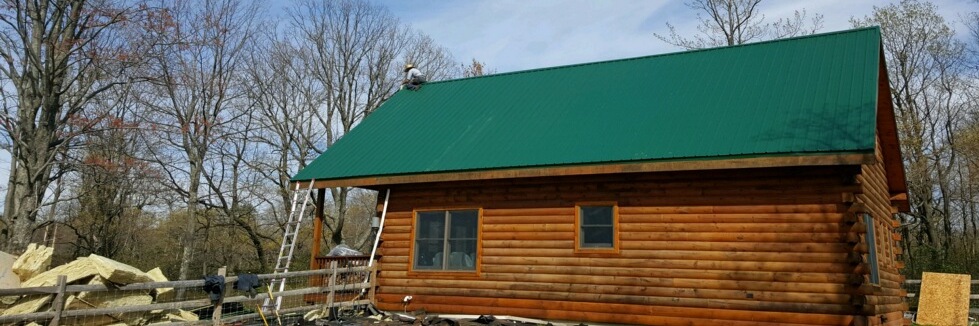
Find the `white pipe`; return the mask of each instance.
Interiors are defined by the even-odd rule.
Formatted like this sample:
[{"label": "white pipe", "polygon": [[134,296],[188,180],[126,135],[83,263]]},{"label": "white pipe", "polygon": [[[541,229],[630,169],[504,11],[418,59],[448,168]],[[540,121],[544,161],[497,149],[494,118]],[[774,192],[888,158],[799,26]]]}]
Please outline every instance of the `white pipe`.
[{"label": "white pipe", "polygon": [[388,206],[390,193],[389,187],[386,191],[385,199],[379,226],[371,253],[369,262],[368,263],[368,267],[372,266],[376,252],[378,247],[385,221],[386,214]]},{"label": "white pipe", "polygon": [[[389,187],[386,191],[385,199],[380,221],[375,240],[371,253],[369,261],[367,266],[370,267],[372,266],[374,259],[379,243],[382,232],[387,211],[390,193]],[[374,277],[373,273],[369,273],[369,276],[365,278],[363,283],[365,284],[369,282],[371,277]],[[361,293],[366,293],[367,289],[365,287]]]}]

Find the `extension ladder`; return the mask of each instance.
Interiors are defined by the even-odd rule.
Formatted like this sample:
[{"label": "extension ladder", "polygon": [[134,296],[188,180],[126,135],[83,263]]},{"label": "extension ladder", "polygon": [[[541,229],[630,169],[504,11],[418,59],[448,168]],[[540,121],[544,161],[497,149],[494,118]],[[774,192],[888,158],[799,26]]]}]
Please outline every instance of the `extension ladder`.
[{"label": "extension ladder", "polygon": [[[286,273],[289,269],[300,229],[301,223],[305,214],[305,210],[308,205],[311,195],[312,188],[315,180],[310,180],[309,187],[305,192],[303,202],[297,215],[296,212],[300,191],[300,185],[297,183],[295,188],[290,211],[285,227],[284,233],[274,271],[274,274]],[[280,293],[285,290],[286,281],[286,277],[273,277],[270,281],[271,288],[277,288]],[[265,299],[264,308],[270,308],[274,307],[274,311],[278,311],[281,306],[282,300],[282,296],[277,296],[273,306],[271,302],[271,291],[270,297]]]}]

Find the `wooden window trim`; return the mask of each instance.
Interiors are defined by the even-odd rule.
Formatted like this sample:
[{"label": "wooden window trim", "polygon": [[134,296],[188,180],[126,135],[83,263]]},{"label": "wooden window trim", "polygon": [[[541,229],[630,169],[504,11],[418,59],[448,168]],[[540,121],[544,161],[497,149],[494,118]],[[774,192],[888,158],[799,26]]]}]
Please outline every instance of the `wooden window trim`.
[{"label": "wooden window trim", "polygon": [[[577,256],[617,256],[620,252],[620,246],[619,235],[621,231],[619,221],[619,207],[617,202],[611,201],[600,201],[596,202],[576,202],[574,209],[575,213],[574,220],[574,254]],[[589,248],[580,246],[581,228],[581,206],[612,206],[613,245],[612,248]]]},{"label": "wooden window trim", "polygon": [[[863,213],[862,217],[865,227],[865,233],[864,235],[865,241],[868,245],[867,263],[870,270],[868,277],[869,284],[876,286],[880,286],[880,281],[881,277],[880,272],[880,267],[881,263],[880,256],[880,243],[878,240],[880,237],[876,223],[877,222],[871,213]],[[868,239],[871,235],[873,239]]]},{"label": "wooden window trim", "polygon": [[[412,210],[408,255],[407,273],[409,276],[424,277],[441,277],[464,278],[478,278],[481,274],[481,262],[483,255],[483,248],[482,244],[483,236],[482,232],[483,228],[483,207],[459,206],[448,206],[446,207],[434,207],[416,208]],[[415,270],[414,265],[416,230],[418,215],[419,212],[441,211],[452,211],[455,210],[477,210],[477,241],[476,256],[474,260],[474,270],[468,271],[434,270]]]}]

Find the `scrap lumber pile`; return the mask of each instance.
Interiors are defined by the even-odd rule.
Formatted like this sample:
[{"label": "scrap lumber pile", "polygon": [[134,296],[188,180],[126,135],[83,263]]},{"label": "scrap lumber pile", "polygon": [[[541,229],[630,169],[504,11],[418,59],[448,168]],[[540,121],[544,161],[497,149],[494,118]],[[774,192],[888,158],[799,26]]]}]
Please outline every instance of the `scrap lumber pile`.
[{"label": "scrap lumber pile", "polygon": [[[14,260],[12,255],[0,252],[0,283],[0,288],[11,288],[48,287],[57,285],[59,275],[64,275],[67,279],[67,285],[103,285],[111,289],[129,284],[149,282],[166,282],[166,278],[158,268],[146,272],[111,259],[93,254],[87,257],[81,257],[69,263],[49,269],[53,252],[53,248],[31,244],[25,252]],[[64,310],[104,308],[152,304],[161,294],[172,292],[173,288],[159,288],[152,290],[138,290],[120,291],[116,290],[73,293],[65,294]],[[139,325],[160,322],[183,321],[195,321],[199,318],[193,313],[177,309],[170,309],[85,317],[84,325],[111,325],[116,324]],[[50,311],[56,294],[30,294],[26,295],[0,297],[0,316],[5,316]],[[13,264],[2,264],[10,259]]]}]

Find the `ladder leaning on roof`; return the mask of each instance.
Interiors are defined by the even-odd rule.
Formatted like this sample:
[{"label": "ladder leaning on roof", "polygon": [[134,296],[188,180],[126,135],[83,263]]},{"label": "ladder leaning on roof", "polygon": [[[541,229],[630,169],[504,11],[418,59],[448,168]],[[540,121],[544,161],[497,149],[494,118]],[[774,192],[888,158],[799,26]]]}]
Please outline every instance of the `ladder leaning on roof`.
[{"label": "ladder leaning on roof", "polygon": [[[296,214],[297,205],[299,201],[300,185],[297,181],[290,209],[284,232],[275,268],[274,274],[286,273],[289,269],[293,255],[297,238],[302,220],[305,214],[305,210],[309,202],[313,185],[315,180],[310,180],[308,189],[306,189],[302,205],[298,214]],[[285,291],[286,277],[273,277],[270,281],[270,286],[280,292]],[[271,298],[265,298],[264,308],[273,308],[277,312],[281,306],[282,296],[276,296],[274,306],[271,304]]]}]

